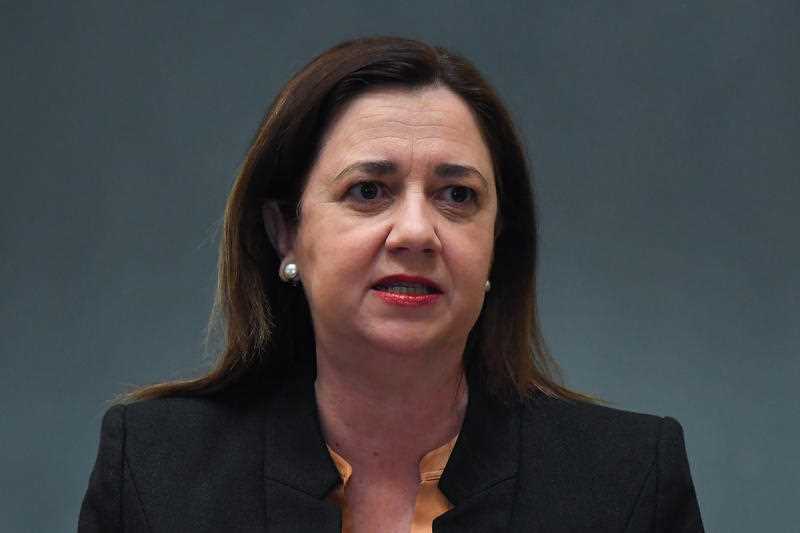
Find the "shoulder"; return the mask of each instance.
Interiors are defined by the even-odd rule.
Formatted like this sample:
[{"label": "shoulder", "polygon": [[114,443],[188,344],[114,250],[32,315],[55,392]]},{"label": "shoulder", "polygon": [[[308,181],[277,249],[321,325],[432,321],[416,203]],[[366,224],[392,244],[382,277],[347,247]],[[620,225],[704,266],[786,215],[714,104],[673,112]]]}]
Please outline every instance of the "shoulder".
[{"label": "shoulder", "polygon": [[582,447],[592,447],[601,449],[614,448],[654,449],[663,432],[672,436],[682,432],[680,424],[673,418],[635,412],[592,403],[561,399],[538,394],[524,404],[522,420],[523,426],[535,425],[540,429],[544,426],[557,435],[563,444],[572,444]]},{"label": "shoulder", "polygon": [[541,442],[542,437],[558,449],[558,453],[564,458],[572,458],[577,462],[601,469],[604,465],[618,474],[627,472],[639,476],[655,463],[657,459],[667,460],[671,454],[685,455],[682,426],[673,418],[634,412],[591,403],[572,401],[537,395],[523,405],[521,425],[523,438],[529,442]]},{"label": "shoulder", "polygon": [[164,474],[179,474],[189,468],[195,469],[220,457],[231,463],[249,463],[253,456],[245,450],[259,449],[263,432],[263,419],[261,415],[261,401],[249,400],[227,396],[167,397],[143,400],[111,407],[104,415],[100,439],[100,454],[110,456],[118,456],[131,471]]},{"label": "shoulder", "polygon": [[166,479],[172,474],[176,480],[189,469],[197,469],[221,459],[231,464],[248,465],[255,459],[251,451],[260,448],[263,434],[262,399],[229,394],[196,397],[182,396],[156,398],[114,405],[104,415],[100,436],[99,456],[114,464],[122,464],[133,473],[141,472]]},{"label": "shoulder", "polygon": [[[664,524],[677,519],[692,525],[687,531],[702,531],[685,448],[682,426],[673,418],[638,413],[590,403],[570,401],[537,395],[522,406],[521,429],[520,473],[523,480],[543,480],[550,491],[538,495],[539,488],[532,482],[525,491],[527,497],[547,501],[551,508],[566,513],[571,510],[574,518],[589,521],[574,524],[578,528],[595,524],[632,524],[640,522]],[[565,502],[553,494],[569,494],[567,507]]]},{"label": "shoulder", "polygon": [[189,396],[191,395],[162,397],[131,402],[113,407],[123,409],[127,425],[168,427],[174,425],[188,427],[210,423],[224,423],[232,417],[237,418],[246,414],[257,406],[259,399],[233,393],[221,393],[223,394]]},{"label": "shoulder", "polygon": [[261,427],[259,414],[262,402],[258,399],[228,394],[209,396],[189,396],[167,397],[144,400],[113,407],[106,416],[114,419],[116,424],[124,428],[126,451],[130,455],[140,455],[142,459],[173,453],[178,448],[185,457],[193,452],[202,453],[210,447],[223,447],[236,440],[246,439],[248,435],[257,436]]},{"label": "shoulder", "polygon": [[[98,456],[84,501],[80,517],[81,531],[100,531],[123,530],[122,524],[150,524],[153,530],[203,530],[205,523],[258,520],[252,515],[260,509],[260,483],[263,466],[262,444],[264,420],[260,415],[262,400],[223,395],[197,397],[166,397],[116,405],[107,410],[103,420]],[[244,526],[218,529],[244,530]],[[239,509],[231,519],[231,509]],[[174,508],[181,508],[183,513],[175,513]]]}]

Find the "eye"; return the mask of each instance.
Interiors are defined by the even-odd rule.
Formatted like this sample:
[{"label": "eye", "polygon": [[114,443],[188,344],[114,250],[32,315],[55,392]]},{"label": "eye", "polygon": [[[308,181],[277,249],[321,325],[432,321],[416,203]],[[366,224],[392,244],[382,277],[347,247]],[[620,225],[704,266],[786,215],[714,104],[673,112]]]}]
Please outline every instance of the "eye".
[{"label": "eye", "polygon": [[357,201],[368,201],[375,200],[381,193],[381,184],[373,181],[364,181],[356,184],[349,188],[347,192],[347,196],[356,200]]},{"label": "eye", "polygon": [[472,188],[464,186],[456,185],[454,186],[450,186],[443,189],[443,194],[445,201],[457,204],[464,204],[474,202],[476,194]]}]

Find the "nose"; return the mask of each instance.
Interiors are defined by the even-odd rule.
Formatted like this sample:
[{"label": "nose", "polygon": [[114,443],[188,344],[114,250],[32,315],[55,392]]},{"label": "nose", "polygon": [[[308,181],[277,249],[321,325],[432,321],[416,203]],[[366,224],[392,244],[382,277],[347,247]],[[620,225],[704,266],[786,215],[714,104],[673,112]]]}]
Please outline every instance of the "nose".
[{"label": "nose", "polygon": [[433,254],[441,252],[441,246],[435,222],[435,214],[427,202],[424,193],[412,191],[408,191],[394,210],[391,229],[386,240],[387,249],[394,252],[406,251],[413,252],[421,252],[427,254]]}]

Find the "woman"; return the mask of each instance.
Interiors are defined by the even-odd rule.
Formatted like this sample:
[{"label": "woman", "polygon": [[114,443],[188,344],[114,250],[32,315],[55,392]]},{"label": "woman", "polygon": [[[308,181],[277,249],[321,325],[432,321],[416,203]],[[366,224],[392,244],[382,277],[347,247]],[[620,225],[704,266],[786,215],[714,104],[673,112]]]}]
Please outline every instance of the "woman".
[{"label": "woman", "polygon": [[225,322],[226,347],[213,371],[199,379],[155,385],[138,391],[105,414],[98,457],[81,510],[79,531],[449,532],[454,531],[702,531],[680,427],[674,420],[604,408],[558,384],[537,327],[535,284],[536,224],[529,175],[518,137],[501,102],[469,62],[445,50],[398,38],[369,38],[344,43],[320,55],[296,75],[276,98],[258,133],[227,203],[220,257],[217,306]]}]

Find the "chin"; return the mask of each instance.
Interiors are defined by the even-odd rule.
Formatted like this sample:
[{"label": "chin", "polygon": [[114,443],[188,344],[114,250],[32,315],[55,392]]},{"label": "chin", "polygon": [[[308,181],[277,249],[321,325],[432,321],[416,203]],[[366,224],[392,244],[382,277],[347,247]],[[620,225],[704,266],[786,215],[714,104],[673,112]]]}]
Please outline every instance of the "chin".
[{"label": "chin", "polygon": [[420,327],[415,328],[393,328],[388,331],[383,331],[378,335],[370,335],[369,342],[378,350],[413,356],[425,352],[452,349],[454,335],[436,334],[432,332],[420,332]]}]

